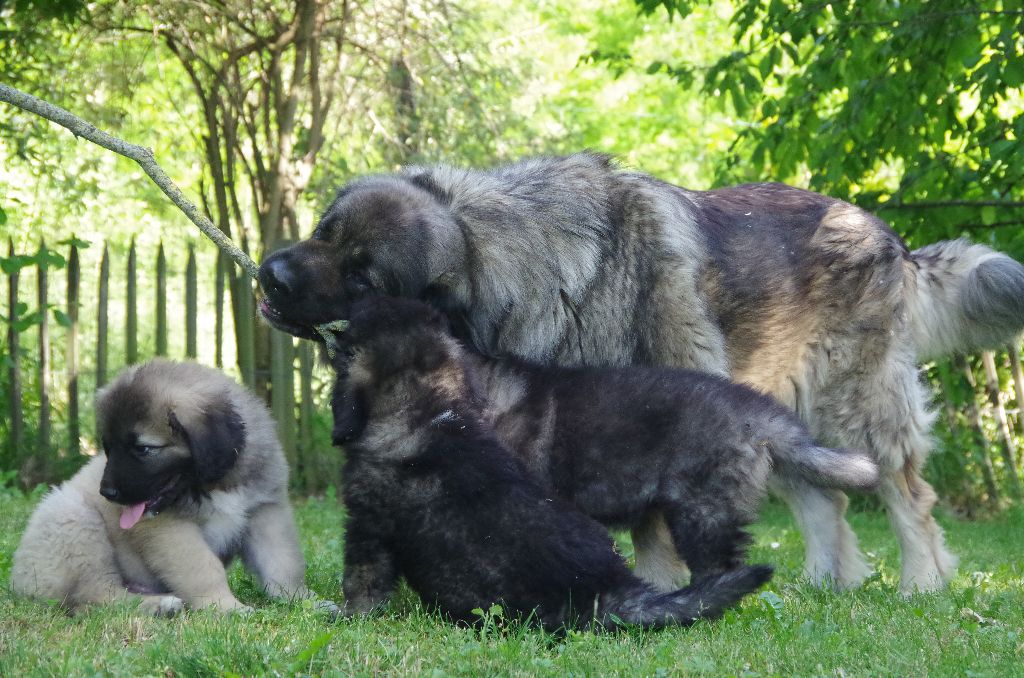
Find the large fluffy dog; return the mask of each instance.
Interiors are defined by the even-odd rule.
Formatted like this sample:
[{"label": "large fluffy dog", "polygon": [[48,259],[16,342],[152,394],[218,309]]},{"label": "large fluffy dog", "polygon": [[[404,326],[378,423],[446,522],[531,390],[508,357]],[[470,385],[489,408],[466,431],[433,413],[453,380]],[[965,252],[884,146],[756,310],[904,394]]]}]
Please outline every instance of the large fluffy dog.
[{"label": "large fluffy dog", "polygon": [[[717,376],[687,370],[660,368],[539,368],[514,362],[485,359],[465,351],[447,334],[447,324],[435,310],[419,301],[371,297],[354,303],[350,316],[355,336],[365,335],[370,321],[376,333],[407,333],[414,349],[391,337],[387,347],[409,361],[413,350],[429,355],[439,352],[466,374],[467,393],[477,400],[486,420],[539,484],[607,526],[639,528],[648,509],[654,505],[663,511],[676,549],[692,570],[694,581],[742,565],[749,536],[743,529],[754,519],[773,466],[785,477],[804,478],[818,485],[870,490],[878,483],[878,467],[866,454],[817,447],[798,418],[769,397]],[[357,378],[340,383],[334,394],[335,440],[360,435],[367,399]],[[339,345],[349,351],[349,331],[339,335]],[[334,367],[344,374],[344,358],[337,358]]]},{"label": "large fluffy dog", "polygon": [[[964,241],[942,242],[911,252],[885,223],[850,204],[779,184],[757,184],[704,192],[689,191],[639,173],[617,171],[603,155],[583,154],[526,161],[487,172],[438,167],[409,169],[397,175],[363,178],[343,188],[309,240],[273,254],[261,264],[262,313],[273,325],[299,336],[316,338],[312,325],[346,317],[351,300],[371,292],[428,299],[450,316],[459,334],[484,352],[561,365],[673,365],[728,375],[777,397],[801,416],[819,441],[870,451],[884,469],[878,493],[888,508],[903,551],[902,587],[906,591],[936,589],[953,574],[955,563],[930,512],[936,497],[919,472],[929,448],[931,416],[915,363],[926,358],[1006,341],[1024,326],[1024,268],[1006,256]],[[800,480],[776,478],[773,485],[794,510],[807,546],[807,573],[816,581],[829,579],[841,586],[856,586],[868,572],[844,516],[845,495]],[[653,509],[649,529],[634,534],[640,574],[663,585],[675,577],[668,535]]]},{"label": "large fluffy dog", "polygon": [[358,308],[344,340],[352,358],[343,362],[333,404],[339,437],[349,441],[343,479],[347,513],[344,586],[346,612],[367,613],[385,601],[402,575],[429,606],[436,606],[458,621],[473,621],[473,609],[500,602],[512,615],[531,616],[549,629],[595,620],[608,627],[621,622],[656,627],[714,617],[769,579],[771,567],[741,567],[711,575],[684,589],[663,594],[634,576],[615,552],[604,527],[541,488],[486,426],[459,346],[439,330],[440,320],[422,322],[424,306],[406,307],[407,302],[382,300]]},{"label": "large fluffy dog", "polygon": [[140,609],[155,614],[174,614],[184,606],[232,611],[246,608],[229,589],[224,566],[237,554],[273,597],[313,597],[304,584],[304,564],[287,495],[288,469],[268,410],[256,397],[219,371],[196,364],[157,360],[126,370],[97,395],[97,430],[106,454],[89,462],[78,474],[46,496],[33,515],[14,556],[10,583],[16,593],[46,600],[57,600],[70,609],[141,595]]}]

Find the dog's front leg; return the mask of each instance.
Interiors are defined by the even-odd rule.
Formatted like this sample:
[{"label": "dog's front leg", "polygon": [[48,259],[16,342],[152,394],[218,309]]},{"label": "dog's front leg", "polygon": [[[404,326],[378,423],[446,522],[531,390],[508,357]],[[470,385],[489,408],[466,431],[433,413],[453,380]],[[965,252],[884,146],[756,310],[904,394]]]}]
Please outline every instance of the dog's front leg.
[{"label": "dog's front leg", "polygon": [[370,531],[363,531],[354,517],[350,516],[346,535],[343,589],[345,599],[342,608],[343,615],[367,615],[387,601],[394,590],[398,575],[393,555],[383,542]]},{"label": "dog's front leg", "polygon": [[248,611],[252,609],[237,600],[229,587],[224,566],[220,558],[210,549],[197,525],[189,521],[178,520],[167,515],[155,519],[163,522],[155,529],[145,521],[132,530],[130,537],[148,568],[178,597],[190,608],[199,609],[211,607],[221,612]]}]

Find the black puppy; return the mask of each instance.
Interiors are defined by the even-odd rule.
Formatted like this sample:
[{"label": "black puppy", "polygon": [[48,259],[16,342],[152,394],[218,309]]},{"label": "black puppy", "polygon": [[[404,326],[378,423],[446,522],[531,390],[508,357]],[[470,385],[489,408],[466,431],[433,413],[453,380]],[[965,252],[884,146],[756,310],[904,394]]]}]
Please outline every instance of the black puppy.
[{"label": "black puppy", "polygon": [[[366,614],[386,600],[402,575],[425,602],[460,621],[474,621],[473,609],[500,602],[514,617],[533,618],[548,629],[593,622],[612,627],[621,622],[649,627],[690,623],[699,618],[713,618],[767,581],[773,571],[767,566],[742,567],[705,578],[696,585],[662,594],[633,575],[615,552],[606,530],[597,522],[540,487],[487,426],[459,344],[437,330],[442,320],[431,308],[403,301],[383,299],[361,304],[354,310],[334,364],[340,373],[332,408],[339,425],[336,438],[349,440],[343,483],[348,518],[345,550],[344,609],[350,614]],[[427,315],[429,322],[410,323],[409,308]]]},{"label": "black puppy", "polygon": [[[386,313],[393,324],[417,342],[401,350],[427,351],[431,346],[443,346],[447,360],[464,372],[471,392],[482,404],[485,418],[537,483],[604,525],[634,529],[634,539],[650,537],[662,515],[676,551],[662,554],[659,562],[637,561],[637,574],[664,590],[673,590],[678,582],[652,576],[680,557],[690,566],[694,579],[741,566],[749,538],[744,528],[755,518],[773,467],[780,482],[796,477],[827,488],[870,489],[878,482],[878,466],[864,453],[817,446],[797,416],[769,397],[720,377],[679,369],[655,368],[541,368],[511,361],[484,358],[465,350],[447,334],[445,322],[431,308],[420,302],[394,299],[357,301],[351,313]],[[355,379],[335,402],[335,431],[340,440],[357,427],[362,394]]]}]

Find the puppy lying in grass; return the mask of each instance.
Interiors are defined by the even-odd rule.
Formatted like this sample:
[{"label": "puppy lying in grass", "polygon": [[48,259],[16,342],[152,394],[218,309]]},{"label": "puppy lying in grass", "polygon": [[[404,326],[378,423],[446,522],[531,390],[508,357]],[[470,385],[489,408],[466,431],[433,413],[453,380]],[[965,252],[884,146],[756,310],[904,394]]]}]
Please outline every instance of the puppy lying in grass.
[{"label": "puppy lying in grass", "polygon": [[633,575],[613,548],[605,528],[540,486],[486,425],[469,363],[459,345],[444,333],[441,318],[427,306],[399,299],[379,299],[357,305],[342,339],[343,349],[334,360],[340,374],[332,407],[338,422],[337,439],[349,441],[342,485],[348,516],[345,547],[344,612],[365,615],[388,599],[401,575],[429,607],[437,607],[456,621],[476,621],[474,610],[499,602],[512,616],[535,620],[548,629],[596,623],[606,627],[623,624],[657,627],[715,617],[770,579],[772,568],[765,566],[739,567],[713,574],[684,589],[662,594]]},{"label": "puppy lying in grass", "polygon": [[[105,454],[91,460],[74,476],[47,495],[33,513],[12,562],[11,585],[15,593],[42,600],[56,600],[69,609],[137,598],[141,612],[171,616],[186,607],[211,608],[224,612],[250,610],[230,590],[224,565],[239,555],[270,596],[286,599],[316,597],[304,584],[305,566],[287,493],[288,468],[267,407],[249,391],[219,371],[199,364],[158,359],[123,371],[97,395],[97,429]],[[316,607],[336,614],[334,603],[319,601]]]},{"label": "puppy lying in grass", "polygon": [[[373,300],[355,303],[352,313],[375,319],[374,332],[391,336],[397,362],[407,354],[444,356],[450,374],[458,374],[462,397],[477,407],[536,482],[606,526],[642,529],[663,514],[676,552],[664,556],[687,562],[695,580],[741,566],[750,537],[743,528],[755,519],[773,466],[782,480],[795,476],[825,487],[870,490],[878,482],[879,468],[867,454],[817,446],[800,420],[774,399],[722,378],[687,370],[662,368],[551,368],[483,358],[467,351],[451,338],[441,317],[419,301]],[[360,432],[366,413],[366,378],[352,378],[339,384],[334,405],[336,442],[342,443]],[[679,581],[654,581],[662,591],[673,589]],[[342,345],[360,332],[338,334]],[[653,571],[665,571],[664,563],[651,563]]]}]

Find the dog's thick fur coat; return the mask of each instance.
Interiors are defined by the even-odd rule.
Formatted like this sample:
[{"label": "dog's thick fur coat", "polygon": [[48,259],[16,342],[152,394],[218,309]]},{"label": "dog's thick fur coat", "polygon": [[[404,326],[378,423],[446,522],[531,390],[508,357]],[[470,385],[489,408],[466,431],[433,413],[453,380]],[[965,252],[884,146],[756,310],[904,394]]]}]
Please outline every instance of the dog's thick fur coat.
[{"label": "dog's thick fur coat", "polygon": [[434,322],[409,324],[408,301],[382,299],[364,305],[354,314],[345,341],[352,363],[337,364],[339,379],[332,408],[337,418],[336,437],[349,441],[342,485],[347,513],[343,609],[352,614],[368,613],[385,601],[402,575],[428,605],[466,623],[479,618],[471,611],[498,603],[513,617],[534,619],[548,629],[596,623],[612,627],[621,622],[649,627],[691,623],[699,618],[712,618],[769,579],[771,567],[740,567],[706,576],[692,586],[669,593],[659,592],[630,573],[601,525],[539,486],[485,424],[458,344],[437,330],[443,321],[430,308],[416,303],[411,313],[432,314]]},{"label": "dog's thick fur coat", "polygon": [[[351,316],[356,324],[368,313],[388,318],[387,331],[412,333],[422,352],[439,345],[465,372],[469,390],[499,437],[540,485],[607,526],[641,530],[648,509],[655,505],[664,513],[675,548],[689,566],[695,580],[742,565],[749,537],[743,528],[754,520],[773,466],[785,477],[804,478],[820,486],[872,490],[878,481],[878,466],[863,453],[818,447],[797,417],[768,396],[718,376],[670,368],[541,368],[515,362],[483,358],[464,350],[447,335],[447,325],[431,307],[417,301],[369,297],[353,305]],[[335,436],[340,441],[359,434],[366,399],[355,379],[340,384],[334,396]],[[347,332],[338,336],[339,347],[348,347]]]},{"label": "dog's thick fur coat", "polygon": [[124,371],[97,395],[97,427],[106,455],[92,459],[72,478],[49,493],[34,511],[13,559],[11,583],[15,593],[43,600],[55,600],[70,609],[140,596],[140,610],[155,614],[172,614],[186,607],[231,611],[248,609],[230,591],[224,567],[238,554],[271,596],[286,598],[314,596],[304,585],[305,567],[287,494],[288,469],[269,411],[254,395],[217,370],[192,363],[155,360]]},{"label": "dog's thick fur coat", "polygon": [[[929,448],[932,417],[916,365],[921,358],[999,344],[1024,328],[1024,267],[1003,254],[961,241],[943,242],[911,252],[885,222],[847,203],[780,184],[755,184],[703,192],[686,190],[640,173],[617,170],[604,155],[579,154],[568,157],[532,159],[485,172],[446,167],[410,168],[399,174],[358,179],[341,190],[310,239],[269,256],[260,268],[264,317],[281,329],[315,340],[314,325],[345,317],[352,299],[374,292],[429,300],[449,316],[458,334],[484,353],[513,356],[543,364],[679,366],[730,376],[775,396],[807,422],[816,440],[870,452],[883,468],[879,490],[901,543],[903,590],[935,590],[953,575],[955,563],[931,514],[936,495],[919,473]],[[792,507],[806,542],[808,575],[845,587],[857,585],[869,572],[843,515],[847,503],[843,492],[777,476],[772,485]],[[655,509],[651,511],[652,531],[637,538],[642,575],[665,586],[676,577],[668,535]]]}]

